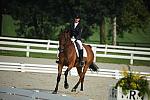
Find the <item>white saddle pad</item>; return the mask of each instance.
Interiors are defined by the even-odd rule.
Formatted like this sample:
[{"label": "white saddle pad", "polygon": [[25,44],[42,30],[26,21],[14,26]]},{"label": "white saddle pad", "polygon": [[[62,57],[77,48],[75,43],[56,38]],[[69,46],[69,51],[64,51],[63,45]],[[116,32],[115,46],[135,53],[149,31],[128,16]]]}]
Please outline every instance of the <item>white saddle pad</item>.
[{"label": "white saddle pad", "polygon": [[[87,57],[87,53],[85,48],[84,47],[83,45],[83,57]],[[77,55],[79,58],[79,53],[76,45],[74,41],[73,40],[73,44],[74,44]]]}]

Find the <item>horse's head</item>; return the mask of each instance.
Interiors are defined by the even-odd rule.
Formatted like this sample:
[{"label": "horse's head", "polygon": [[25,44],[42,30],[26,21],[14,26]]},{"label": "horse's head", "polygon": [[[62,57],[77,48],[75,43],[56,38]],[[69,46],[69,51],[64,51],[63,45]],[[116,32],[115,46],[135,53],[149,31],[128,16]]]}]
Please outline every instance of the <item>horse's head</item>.
[{"label": "horse's head", "polygon": [[59,35],[59,51],[62,52],[63,52],[64,49],[67,44],[71,41],[70,32],[71,31],[66,30],[65,31],[61,31],[61,33]]}]

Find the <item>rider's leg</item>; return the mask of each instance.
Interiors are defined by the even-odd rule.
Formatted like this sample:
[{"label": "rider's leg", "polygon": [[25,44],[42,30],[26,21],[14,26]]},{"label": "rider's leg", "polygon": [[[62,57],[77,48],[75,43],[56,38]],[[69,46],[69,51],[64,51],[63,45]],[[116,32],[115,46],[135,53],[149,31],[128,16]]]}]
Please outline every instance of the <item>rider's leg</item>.
[{"label": "rider's leg", "polygon": [[76,41],[79,45],[79,49],[82,50],[83,50],[83,48],[81,40],[76,40]]},{"label": "rider's leg", "polygon": [[83,58],[83,49],[82,42],[79,40],[75,41],[78,42],[79,46],[79,66],[82,67],[84,63]]}]

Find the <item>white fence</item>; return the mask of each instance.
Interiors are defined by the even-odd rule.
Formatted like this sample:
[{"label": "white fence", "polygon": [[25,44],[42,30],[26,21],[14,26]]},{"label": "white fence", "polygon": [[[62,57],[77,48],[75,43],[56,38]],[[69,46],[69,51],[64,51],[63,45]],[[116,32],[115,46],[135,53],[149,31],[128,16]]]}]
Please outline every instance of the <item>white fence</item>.
[{"label": "white fence", "polygon": [[[0,50],[16,51],[19,51],[26,52],[26,57],[29,57],[30,52],[39,53],[46,53],[57,54],[57,50],[48,50],[51,48],[55,49],[58,48],[58,41],[46,40],[31,39],[17,38],[4,37],[0,37],[0,44],[4,46],[0,46]],[[33,48],[33,49],[30,47],[39,47],[37,48]],[[22,46],[20,47],[15,47],[16,46]],[[13,44],[14,47],[12,47]]]},{"label": "white fence", "polygon": [[[58,41],[46,40],[31,39],[17,38],[4,37],[0,37],[0,50],[13,51],[19,51],[26,52],[26,57],[28,57],[30,56],[30,52],[39,53],[48,53],[57,54],[57,49],[55,48],[58,48]],[[89,44],[91,45],[95,55],[95,60],[96,62],[96,57],[104,57],[111,58],[126,59],[130,60],[130,64],[133,64],[134,62],[134,60],[141,60],[150,61],[150,48],[131,47],[123,46],[117,46],[107,45],[103,45]]]},{"label": "white fence", "polygon": [[[18,63],[2,62],[0,62],[0,70],[10,71],[29,72],[47,73],[58,73],[57,65],[48,65],[36,64],[32,64]],[[119,79],[123,77],[121,73],[123,72],[118,70],[103,69],[99,69],[99,71],[98,72],[94,72],[89,70],[87,71],[86,76],[92,76],[103,77],[107,77]],[[69,75],[77,76],[78,74],[76,69],[74,66],[74,69],[73,67],[69,73]],[[149,79],[150,81],[150,73],[146,72],[141,72],[138,74],[146,76],[148,81]],[[65,71],[67,67],[64,67],[63,69],[63,73]]]}]

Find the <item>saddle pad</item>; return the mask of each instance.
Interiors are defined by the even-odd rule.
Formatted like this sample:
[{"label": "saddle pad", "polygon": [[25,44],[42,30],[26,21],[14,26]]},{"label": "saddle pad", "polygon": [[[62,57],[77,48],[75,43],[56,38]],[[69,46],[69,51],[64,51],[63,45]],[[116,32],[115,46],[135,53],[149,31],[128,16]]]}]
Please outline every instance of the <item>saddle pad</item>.
[{"label": "saddle pad", "polygon": [[[83,57],[87,57],[87,53],[85,48],[84,47],[83,45]],[[79,53],[76,45],[74,41],[73,40],[73,44],[74,44],[77,55],[79,58]]]}]

